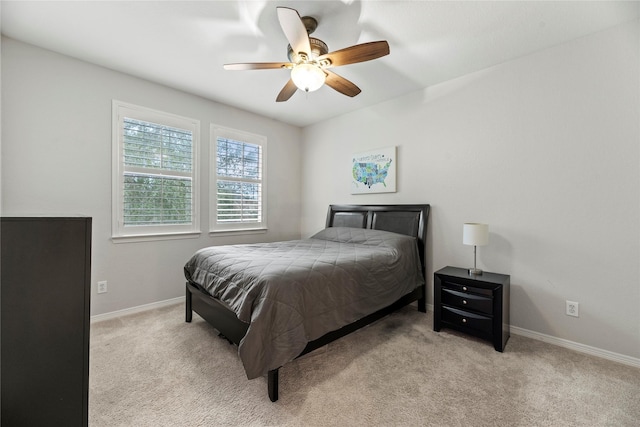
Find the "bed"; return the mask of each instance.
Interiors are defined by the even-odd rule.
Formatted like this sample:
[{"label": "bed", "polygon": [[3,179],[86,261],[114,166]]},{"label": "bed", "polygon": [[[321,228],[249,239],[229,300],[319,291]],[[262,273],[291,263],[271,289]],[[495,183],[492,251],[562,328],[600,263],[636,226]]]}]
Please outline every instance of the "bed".
[{"label": "bed", "polygon": [[326,227],[310,238],[283,242],[214,246],[198,250],[185,265],[186,289],[186,321],[191,322],[194,311],[214,327],[223,336],[236,345],[248,379],[267,375],[268,395],[272,402],[278,399],[278,372],[283,365],[379,319],[384,316],[417,300],[418,310],[426,313],[425,250],[429,205],[330,205],[327,214]]}]

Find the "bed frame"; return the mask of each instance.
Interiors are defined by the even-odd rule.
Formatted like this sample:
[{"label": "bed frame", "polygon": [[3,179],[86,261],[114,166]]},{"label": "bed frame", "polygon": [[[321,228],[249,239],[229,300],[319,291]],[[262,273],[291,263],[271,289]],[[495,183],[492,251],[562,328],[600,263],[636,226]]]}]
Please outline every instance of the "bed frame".
[{"label": "bed frame", "polygon": [[[426,279],[425,252],[427,233],[428,216],[431,205],[329,205],[325,227],[351,227],[389,231],[416,237],[420,257],[423,276]],[[186,285],[186,322],[192,322],[193,310],[209,323],[232,343],[239,345],[250,325],[239,320],[233,312],[203,290],[198,284],[188,281]],[[309,342],[299,357],[353,332],[417,300],[419,312],[426,313],[426,280],[425,283],[388,306],[357,321]],[[269,399],[273,402],[278,400],[278,368],[268,372],[267,378]]]}]

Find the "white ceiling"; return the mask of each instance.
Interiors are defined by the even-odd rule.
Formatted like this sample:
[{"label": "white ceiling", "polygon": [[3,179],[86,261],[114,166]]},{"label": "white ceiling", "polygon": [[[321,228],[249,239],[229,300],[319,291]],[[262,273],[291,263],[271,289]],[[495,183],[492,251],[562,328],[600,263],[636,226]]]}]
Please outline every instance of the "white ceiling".
[{"label": "white ceiling", "polygon": [[[6,36],[259,114],[298,126],[304,126],[368,106],[638,18],[640,14],[640,2],[588,1],[395,1],[100,1],[3,1],[1,5],[1,31]],[[309,94],[298,91],[288,102],[276,103],[274,99],[289,78],[287,70],[224,71],[224,63],[286,61],[287,42],[278,22],[275,6],[288,6],[317,19],[319,24],[313,35],[327,43],[330,51],[369,41],[388,40],[391,54],[377,60],[334,68],[336,72],[359,86],[363,92],[352,99],[326,87]]]}]

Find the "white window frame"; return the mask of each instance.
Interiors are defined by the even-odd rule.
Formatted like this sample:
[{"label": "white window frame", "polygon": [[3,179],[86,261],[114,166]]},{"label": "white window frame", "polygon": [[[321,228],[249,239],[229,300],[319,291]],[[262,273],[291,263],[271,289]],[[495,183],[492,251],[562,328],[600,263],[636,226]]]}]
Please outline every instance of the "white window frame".
[{"label": "white window frame", "polygon": [[[210,178],[209,180],[210,210],[209,226],[211,234],[238,233],[255,233],[266,232],[267,228],[267,138],[264,136],[221,126],[215,124],[211,124],[210,139]],[[230,223],[218,223],[217,218],[217,182],[219,178],[217,172],[217,152],[218,138],[230,139],[260,146],[262,159],[261,168],[261,179],[258,181],[261,185],[261,221],[245,223],[240,222]],[[228,179],[225,176],[220,179]]]},{"label": "white window frame", "polygon": [[[173,239],[196,237],[200,236],[200,214],[198,168],[200,137],[200,121],[198,120],[119,101],[113,99],[112,104],[112,238],[113,242],[128,242]],[[125,172],[123,131],[125,118],[138,120],[191,131],[192,135],[192,169],[191,174],[192,220],[191,224],[145,225],[124,226],[124,178]]]}]

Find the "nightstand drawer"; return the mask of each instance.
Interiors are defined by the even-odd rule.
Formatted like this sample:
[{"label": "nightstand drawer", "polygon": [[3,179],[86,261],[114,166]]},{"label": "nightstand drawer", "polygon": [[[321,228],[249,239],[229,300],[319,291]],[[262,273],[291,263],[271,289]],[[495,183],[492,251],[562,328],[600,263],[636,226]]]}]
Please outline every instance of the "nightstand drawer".
[{"label": "nightstand drawer", "polygon": [[441,301],[444,304],[470,310],[481,312],[481,313],[492,314],[493,310],[493,302],[492,298],[466,293],[455,291],[450,289],[442,288]]},{"label": "nightstand drawer", "polygon": [[442,320],[455,325],[472,329],[489,334],[492,332],[493,319],[490,317],[480,315],[450,307],[442,306]]},{"label": "nightstand drawer", "polygon": [[452,289],[459,292],[472,293],[481,295],[490,296],[489,297],[493,295],[493,290],[484,288],[471,286],[461,283],[456,283],[447,280],[443,280],[442,287]]}]

